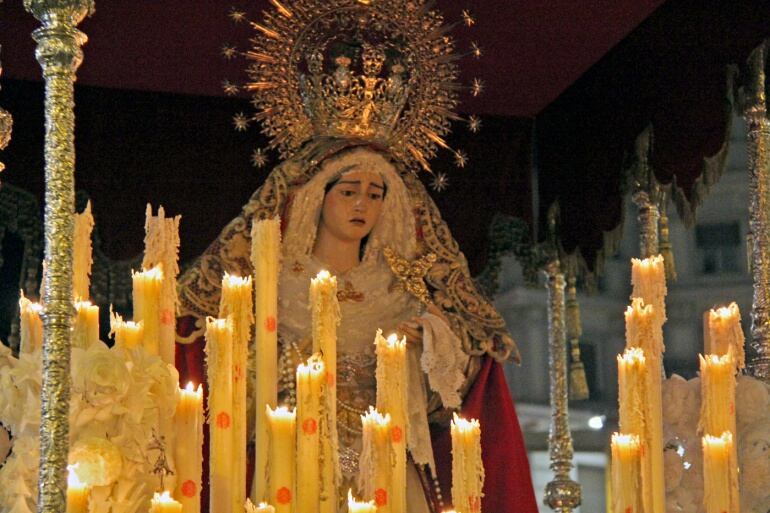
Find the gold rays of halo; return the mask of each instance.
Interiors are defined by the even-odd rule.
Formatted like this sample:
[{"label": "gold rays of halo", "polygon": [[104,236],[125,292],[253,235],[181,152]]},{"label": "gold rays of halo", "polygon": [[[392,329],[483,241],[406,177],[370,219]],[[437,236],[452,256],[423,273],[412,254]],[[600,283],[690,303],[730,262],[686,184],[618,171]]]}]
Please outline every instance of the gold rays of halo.
[{"label": "gold rays of halo", "polygon": [[[457,115],[458,93],[463,88],[458,82],[457,60],[462,57],[455,50],[456,42],[449,34],[452,25],[446,24],[441,13],[434,9],[432,0],[268,0],[272,8],[263,12],[260,21],[251,21],[243,11],[231,8],[229,15],[234,22],[247,24],[255,31],[247,51],[238,51],[234,46],[225,45],[222,52],[226,59],[238,54],[249,62],[246,71],[248,80],[241,86],[225,80],[222,87],[229,96],[248,91],[256,112],[248,116],[239,112],[233,119],[236,130],[244,130],[253,122],[260,122],[262,132],[269,140],[268,149],[276,150],[282,158],[289,158],[307,141],[314,136],[313,124],[304,104],[300,86],[302,64],[311,51],[316,51],[337,36],[333,29],[345,27],[364,39],[363,43],[374,44],[391,49],[400,45],[408,56],[407,70],[409,85],[408,100],[387,141],[388,149],[412,172],[423,170],[433,174],[429,162],[440,148],[450,151],[457,166],[464,167],[468,159],[464,151],[451,149],[445,139],[450,130],[451,121],[468,122],[472,133],[482,126],[475,115],[466,120]],[[483,84],[478,78],[468,88],[474,97],[482,92]],[[261,149],[252,160],[255,165],[264,166],[268,156]],[[464,26],[471,27],[476,21],[466,9],[462,14]],[[481,57],[481,48],[474,41],[468,54]],[[445,187],[447,178],[434,176],[434,181]],[[380,40],[366,41],[369,32],[376,33]]]}]

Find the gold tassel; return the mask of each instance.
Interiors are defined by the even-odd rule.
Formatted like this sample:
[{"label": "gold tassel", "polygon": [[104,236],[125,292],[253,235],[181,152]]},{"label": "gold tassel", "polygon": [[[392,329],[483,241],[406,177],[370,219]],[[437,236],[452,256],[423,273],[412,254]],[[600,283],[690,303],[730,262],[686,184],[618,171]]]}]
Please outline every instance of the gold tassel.
[{"label": "gold tassel", "polygon": [[667,202],[666,193],[661,194],[659,225],[659,250],[664,259],[664,263],[665,273],[667,281],[672,282],[677,280],[677,276],[674,255],[672,245],[670,241],[669,225],[666,206]]},{"label": "gold tassel", "polygon": [[581,359],[579,340],[582,334],[579,306],[577,299],[576,288],[576,279],[574,274],[570,274],[568,278],[566,305],[566,331],[570,346],[569,389],[569,399],[574,401],[577,400],[585,400],[589,398],[589,392],[584,364]]}]

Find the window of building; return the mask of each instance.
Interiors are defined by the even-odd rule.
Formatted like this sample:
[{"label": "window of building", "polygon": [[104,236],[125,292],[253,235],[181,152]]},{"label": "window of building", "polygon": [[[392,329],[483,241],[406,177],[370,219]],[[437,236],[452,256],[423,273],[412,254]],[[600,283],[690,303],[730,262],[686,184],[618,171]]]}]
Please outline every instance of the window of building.
[{"label": "window of building", "polygon": [[696,243],[700,272],[705,275],[712,275],[722,273],[736,273],[741,271],[740,259],[741,255],[740,227],[738,222],[730,222],[728,223],[719,223],[703,224],[696,226]]}]

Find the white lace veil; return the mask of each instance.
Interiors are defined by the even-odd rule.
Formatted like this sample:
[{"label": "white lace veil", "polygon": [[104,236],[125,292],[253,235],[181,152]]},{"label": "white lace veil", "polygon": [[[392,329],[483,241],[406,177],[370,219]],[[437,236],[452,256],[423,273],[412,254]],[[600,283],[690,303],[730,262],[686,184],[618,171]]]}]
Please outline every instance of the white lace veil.
[{"label": "white lace veil", "polygon": [[371,263],[379,259],[384,247],[391,247],[402,256],[409,259],[415,258],[417,250],[415,219],[410,203],[408,192],[394,165],[382,154],[367,147],[358,147],[341,153],[330,158],[322,163],[320,171],[303,186],[297,192],[291,204],[284,234],[283,255],[288,258],[309,257],[313,251],[327,184],[339,178],[344,171],[362,170],[376,172],[381,176],[387,188],[379,219],[369,235],[361,264]]}]

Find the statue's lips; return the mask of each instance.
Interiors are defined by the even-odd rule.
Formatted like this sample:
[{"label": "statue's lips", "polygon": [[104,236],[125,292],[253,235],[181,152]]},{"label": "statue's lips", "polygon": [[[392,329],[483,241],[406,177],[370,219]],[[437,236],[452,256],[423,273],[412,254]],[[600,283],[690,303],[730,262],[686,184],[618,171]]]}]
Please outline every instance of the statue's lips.
[{"label": "statue's lips", "polygon": [[365,220],[359,218],[355,218],[350,220],[350,223],[354,224],[358,226],[362,226],[366,224]]}]

